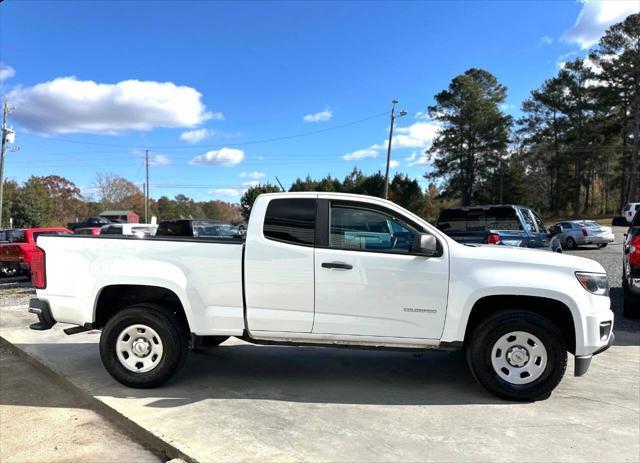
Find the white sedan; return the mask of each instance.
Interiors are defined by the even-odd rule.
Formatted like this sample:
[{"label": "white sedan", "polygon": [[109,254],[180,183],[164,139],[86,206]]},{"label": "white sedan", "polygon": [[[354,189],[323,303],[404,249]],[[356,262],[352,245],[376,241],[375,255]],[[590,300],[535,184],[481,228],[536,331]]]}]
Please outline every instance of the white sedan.
[{"label": "white sedan", "polygon": [[611,227],[604,226],[592,220],[575,220],[557,223],[563,231],[556,236],[560,241],[563,249],[574,249],[581,245],[595,244],[599,247],[605,247],[609,244],[614,242],[614,235]]}]

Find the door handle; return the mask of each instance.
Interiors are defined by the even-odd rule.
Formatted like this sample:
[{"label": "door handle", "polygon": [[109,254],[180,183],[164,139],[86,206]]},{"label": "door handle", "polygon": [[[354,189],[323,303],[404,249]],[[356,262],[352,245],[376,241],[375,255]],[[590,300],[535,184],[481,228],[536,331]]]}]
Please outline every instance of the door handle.
[{"label": "door handle", "polygon": [[352,265],[340,262],[326,262],[321,264],[322,268],[337,269],[351,270],[353,267]]}]

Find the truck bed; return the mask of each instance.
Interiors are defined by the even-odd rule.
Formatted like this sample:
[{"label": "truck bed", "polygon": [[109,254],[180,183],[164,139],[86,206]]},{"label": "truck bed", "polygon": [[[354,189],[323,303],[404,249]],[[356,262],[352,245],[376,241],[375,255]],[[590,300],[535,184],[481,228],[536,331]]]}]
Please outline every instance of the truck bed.
[{"label": "truck bed", "polygon": [[94,307],[103,287],[111,281],[118,283],[124,280],[131,285],[142,285],[166,288],[177,294],[187,294],[188,298],[181,301],[186,311],[190,311],[198,322],[193,324],[196,334],[215,335],[219,329],[228,333],[230,329],[242,334],[243,326],[242,271],[243,239],[175,237],[149,237],[144,239],[121,236],[96,236],[70,235],[66,236],[41,236],[36,243],[46,252],[47,289],[43,290],[46,298],[59,307],[58,322],[75,322],[86,319],[84,323],[90,323],[93,314],[86,307]]}]

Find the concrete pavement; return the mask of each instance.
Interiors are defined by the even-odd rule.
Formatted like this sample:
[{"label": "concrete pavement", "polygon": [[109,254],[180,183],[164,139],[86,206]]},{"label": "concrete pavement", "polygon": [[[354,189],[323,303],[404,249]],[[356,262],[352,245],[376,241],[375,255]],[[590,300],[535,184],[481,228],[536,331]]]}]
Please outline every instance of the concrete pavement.
[{"label": "concrete pavement", "polygon": [[[549,400],[527,404],[508,403],[491,396],[472,380],[461,353],[429,353],[422,355],[397,352],[265,346],[252,346],[235,339],[201,354],[191,354],[182,372],[166,386],[155,390],[130,390],[111,379],[100,363],[97,344],[99,333],[84,333],[69,337],[62,333],[62,325],[38,334],[25,328],[34,319],[23,310],[2,309],[0,335],[99,400],[197,461],[204,461],[466,461],[638,461],[640,453],[640,332],[618,332],[617,345],[594,359],[590,372],[580,379],[568,374]],[[572,361],[566,370],[572,373]]]}]

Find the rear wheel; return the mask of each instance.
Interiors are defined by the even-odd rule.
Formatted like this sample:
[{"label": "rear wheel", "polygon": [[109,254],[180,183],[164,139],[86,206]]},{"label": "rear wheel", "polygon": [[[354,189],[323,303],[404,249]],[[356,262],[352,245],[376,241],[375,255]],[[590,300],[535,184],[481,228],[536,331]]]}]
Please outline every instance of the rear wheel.
[{"label": "rear wheel", "polygon": [[608,243],[600,243],[602,244],[597,244],[598,248],[604,248],[606,247]]},{"label": "rear wheel", "polygon": [[577,248],[577,245],[573,237],[568,237],[565,244],[566,249],[572,250]]},{"label": "rear wheel", "polygon": [[126,386],[138,388],[151,388],[161,385],[174,375],[184,363],[188,350],[188,341],[175,317],[161,307],[150,304],[140,304],[126,308],[115,315],[107,322],[100,339],[100,351],[102,362],[109,373],[118,381]]},{"label": "rear wheel", "polygon": [[566,369],[567,353],[562,334],[554,324],[547,319],[532,312],[521,310],[499,312],[482,321],[476,328],[467,347],[467,357],[470,369],[478,381],[490,392],[501,398],[520,401],[530,401],[546,399],[560,382]]}]

